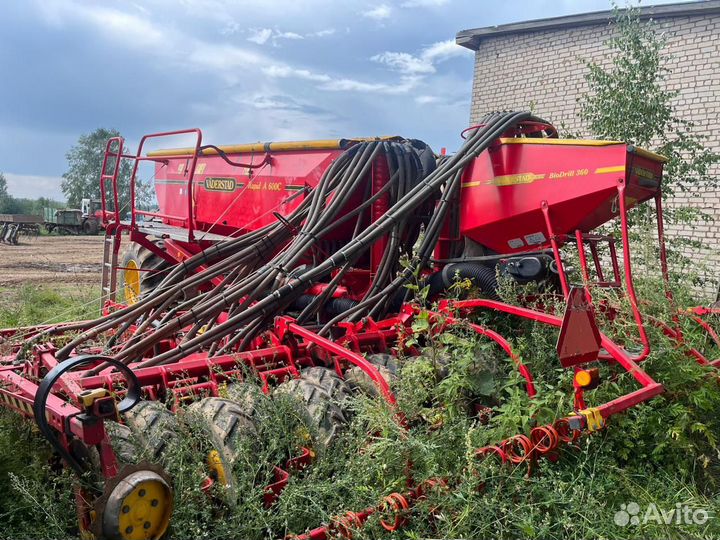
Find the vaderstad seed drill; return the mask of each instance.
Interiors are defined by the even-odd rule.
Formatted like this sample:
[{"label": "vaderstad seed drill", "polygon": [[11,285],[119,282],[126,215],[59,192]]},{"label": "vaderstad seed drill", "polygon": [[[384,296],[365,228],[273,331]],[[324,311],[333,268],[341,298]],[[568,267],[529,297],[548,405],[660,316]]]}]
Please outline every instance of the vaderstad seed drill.
[{"label": "vaderstad seed drill", "polygon": [[[136,155],[126,155],[122,138],[108,140],[101,178],[105,249],[102,283],[105,304],[101,319],[1,331],[0,396],[3,405],[33,419],[67,466],[81,475],[94,468],[101,480],[96,487],[78,486],[76,496],[83,536],[114,539],[161,538],[167,531],[173,506],[172,480],[158,464],[179,403],[190,404],[183,412],[204,418],[213,447],[207,462],[207,484],[220,483],[233,490],[232,468],[237,454],[236,432],[255,430],[251,404],[242,397],[242,373],[253,370],[268,391],[285,391],[299,396],[318,435],[314,445],[328,444],[345,419],[334,399],[352,382],[365,382],[392,405],[395,399],[388,381],[388,358],[418,354],[407,342],[413,320],[424,307],[412,302],[406,283],[420,275],[438,309],[430,314],[447,327],[483,309],[559,328],[558,355],[562,367],[574,369],[575,411],[569,416],[477,451],[478,459],[490,456],[514,464],[537,460],[584,433],[602,429],[607,418],[660,394],[664,389],[639,366],[651,351],[633,281],[628,233],[628,209],[654,200],[662,275],[667,279],[661,199],[662,156],[620,142],[559,139],[554,126],[525,112],[494,113],[466,132],[463,147],[453,156],[435,156],[423,142],[396,137],[224,146],[203,145],[200,129],[143,136]],[[613,342],[597,328],[589,285],[624,290],[636,322],[641,348]],[[301,536],[316,539],[348,534],[376,511],[391,516],[381,522],[389,531],[403,524],[400,514],[432,486],[427,482],[387,496],[378,506],[348,513]],[[548,283],[567,304],[564,317],[498,300],[497,274],[522,282]],[[613,363],[630,373],[638,389],[605,403],[586,404],[586,392],[601,383],[592,364]],[[147,212],[135,207],[137,166],[146,161],[154,165],[158,212]],[[470,322],[471,329],[503,349],[524,378],[529,399],[536,394],[531,369],[513,351],[508,340],[493,330]],[[130,432],[144,439],[158,463],[134,463],[120,448]],[[484,295],[483,299],[443,301],[444,292],[458,278],[471,281]],[[194,135],[194,147],[144,153],[147,142],[161,137]],[[118,172],[123,159],[133,163],[129,208],[119,207]],[[583,283],[572,284],[560,249],[576,247]],[[720,340],[703,316],[713,310],[697,307],[682,312],[702,326],[717,344]],[[266,504],[272,504],[287,482],[292,462],[267,489]],[[622,241],[592,231],[613,219],[619,220]],[[653,321],[682,346],[679,324]],[[685,345],[690,360],[717,367],[718,362]],[[296,458],[294,465],[310,466],[311,450]],[[120,261],[122,237],[129,237],[130,248]]]}]

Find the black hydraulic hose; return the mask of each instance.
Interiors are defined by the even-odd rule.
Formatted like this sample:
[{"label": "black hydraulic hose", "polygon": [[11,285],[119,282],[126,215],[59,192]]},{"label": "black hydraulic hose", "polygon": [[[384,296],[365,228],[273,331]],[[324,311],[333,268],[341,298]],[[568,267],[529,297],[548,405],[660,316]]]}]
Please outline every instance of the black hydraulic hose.
[{"label": "black hydraulic hose", "polygon": [[528,113],[509,113],[502,115],[492,115],[485,126],[472,133],[462,150],[423,180],[375,222],[373,227],[367,229],[351,242],[317,266],[307,271],[276,290],[270,295],[258,301],[222,324],[200,336],[191,340],[174,350],[163,353],[143,363],[142,365],[153,365],[174,357],[196,351],[206,342],[216,339],[242,326],[250,319],[256,316],[266,317],[280,305],[282,296],[290,294],[300,288],[306,288],[316,276],[322,275],[332,268],[345,263],[353,253],[366,250],[373,242],[386,233],[398,220],[402,212],[409,212],[423,202],[438,188],[443,184],[450,173],[454,175],[461,173],[465,165],[487,148],[496,138],[519,122],[533,117]]},{"label": "black hydraulic hose", "polygon": [[[401,188],[387,213],[353,239],[315,267],[302,272],[295,276],[278,282],[272,293],[251,305],[243,302],[241,310],[229,309],[234,313],[228,320],[178,346],[175,350],[159,355],[143,363],[151,365],[173,359],[213,343],[243,327],[256,329],[256,323],[250,322],[268,320],[317,279],[334,269],[341,267],[368,250],[375,241],[388,233],[393,234],[396,242],[406,234],[408,220],[446,182],[458,178],[465,166],[506,130],[521,121],[532,118],[528,113],[492,114],[484,120],[486,126],[473,131],[459,153],[443,161],[438,168],[401,195]],[[333,218],[322,215],[321,208],[339,208],[337,193],[350,193],[356,177],[353,173],[361,166],[369,167],[369,159],[365,163],[358,158],[353,167],[347,166],[341,175],[346,182],[334,183],[332,190],[324,185],[308,211],[304,227],[308,237],[324,232],[317,227],[333,223]],[[212,305],[201,309],[195,305],[190,312],[168,321],[149,338],[131,346],[125,353],[126,357],[187,324],[206,320],[216,310]],[[289,272],[316,240],[312,237],[298,241],[274,262],[285,262],[284,272]],[[403,271],[400,279],[393,280],[378,294],[372,295],[368,299],[381,300],[384,305],[408,277],[408,271]],[[270,276],[279,277],[280,272],[271,265],[264,265],[261,275],[247,283],[260,283]],[[383,277],[376,282],[380,287],[388,276],[386,268],[395,261],[395,256],[386,250],[387,257],[382,258]],[[434,219],[428,227],[425,240],[434,239],[439,231],[439,219]],[[232,302],[243,292],[248,292],[241,282],[230,294],[218,295]],[[432,249],[426,240],[423,244],[421,263],[426,264]],[[402,157],[404,169],[411,169],[416,158]],[[400,181],[410,181],[412,174],[401,174]],[[400,169],[399,160],[393,160],[395,171]],[[368,308],[364,300],[356,307]],[[435,212],[434,216],[439,217],[441,213]],[[333,165],[342,161],[338,159]]]},{"label": "black hydraulic hose", "polygon": [[66,448],[47,421],[47,412],[46,408],[48,399],[53,387],[66,372],[85,365],[95,363],[100,360],[118,369],[123,375],[127,384],[125,398],[116,406],[119,413],[127,412],[139,402],[141,387],[135,374],[126,366],[109,357],[105,357],[94,355],[85,355],[66,360],[56,365],[43,379],[38,387],[33,404],[33,414],[39,430],[58,453],[78,475],[82,475],[86,470]]},{"label": "black hydraulic hose", "polygon": [[534,250],[500,254],[496,254],[480,256],[459,257],[447,259],[431,259],[432,263],[447,264],[465,262],[496,262],[509,257],[519,257],[539,255],[552,255],[552,250],[546,249],[539,250]]},{"label": "black hydraulic hose", "polygon": [[[176,302],[176,295],[165,295],[161,298],[166,298],[165,302],[161,305],[161,308],[155,310],[154,314],[148,315],[135,332],[132,338],[124,344],[125,349],[137,341],[135,336],[139,336],[142,332],[146,331],[154,321],[157,315],[172,304]],[[181,292],[192,286],[197,280],[191,278],[188,284],[188,280],[177,286],[178,292]],[[78,337],[75,340],[59,351],[58,355],[65,352],[65,350],[69,351],[76,346],[77,342],[81,341]],[[118,333],[124,333],[132,323],[132,321],[128,321],[119,329]],[[100,366],[88,372],[88,376],[95,374],[107,366]],[[256,255],[256,250],[252,247],[245,250],[244,252],[252,256]],[[166,319],[178,310],[178,305],[166,315]],[[104,331],[104,327],[96,327],[93,331],[96,335],[100,331]],[[232,305],[225,300],[221,306],[226,308]],[[263,245],[266,249],[273,244],[264,241]],[[186,305],[195,305],[192,301]],[[166,322],[164,319],[162,322]]]},{"label": "black hydraulic hose", "polygon": [[[117,339],[121,335],[131,326],[133,320],[137,318],[143,313],[162,303],[163,309],[174,302],[173,297],[167,294],[172,291],[176,296],[175,290],[188,288],[197,284],[186,282],[178,287],[169,287],[168,284],[189,273],[202,264],[210,265],[216,260],[224,258],[227,251],[231,253],[236,247],[258,239],[262,240],[260,247],[267,251],[268,244],[263,236],[281,228],[281,224],[275,223],[228,241],[215,244],[175,266],[172,270],[152,292],[149,296],[139,303],[129,306],[100,319],[74,325],[73,330],[82,330],[93,329],[92,334],[82,334],[58,352],[58,359],[66,357],[72,349],[83,341],[94,337],[104,331],[114,328],[118,323],[114,321],[125,322],[119,332],[113,337]],[[227,267],[232,264],[232,260],[226,260],[219,264],[211,266],[211,270],[201,276],[196,276],[193,280],[208,280],[224,272]],[[295,212],[302,212],[306,205],[304,200]],[[257,260],[263,260],[265,253],[258,253]],[[161,303],[164,298],[167,302]]]},{"label": "black hydraulic hose", "polygon": [[[232,257],[212,267],[208,276],[208,272],[204,272],[192,281],[187,280],[180,284],[175,288],[179,293],[213,277],[220,274],[228,264],[238,260],[238,257]],[[265,250],[274,249],[278,245],[285,242],[290,232],[279,223],[273,226],[277,229],[275,230],[283,233],[283,237],[270,242],[264,237],[261,243]],[[263,253],[257,252],[256,246],[254,245],[249,247],[239,254],[247,253],[248,248],[252,252],[254,260],[264,260]],[[305,211],[302,205],[287,220],[296,221],[303,216]],[[155,317],[151,315],[135,332],[136,335],[144,331],[149,325]],[[161,312],[174,302],[177,294],[173,297],[168,298],[164,305],[154,311]],[[223,297],[223,304],[214,303],[213,308],[228,308],[232,304],[227,301],[225,294]],[[166,314],[163,319],[163,323],[170,319],[179,310],[177,305],[171,312]],[[196,312],[202,308],[197,299],[192,303]],[[132,340],[126,344],[126,347],[136,342]]]},{"label": "black hydraulic hose", "polygon": [[231,160],[223,150],[215,145],[208,144],[200,147],[200,155],[204,155],[204,151],[208,149],[214,150],[224,161],[230,165],[235,167],[246,168],[258,168],[270,161],[270,156],[268,152],[265,153],[262,161],[256,164],[250,163],[242,163]]},{"label": "black hydraulic hose", "polygon": [[347,272],[352,268],[356,260],[356,259],[348,262],[344,265],[340,269],[327,285],[323,292],[319,295],[315,296],[311,296],[311,301],[306,305],[301,307],[304,308],[297,318],[298,324],[304,324],[309,316],[318,312],[325,304],[335,291]]},{"label": "black hydraulic hose", "polygon": [[[460,187],[462,171],[458,171],[448,184],[438,203],[425,232],[425,236],[418,252],[418,262],[413,269],[406,269],[405,275],[417,274],[420,270],[426,266],[430,256],[436,245],[447,215],[450,209],[450,205]],[[394,285],[385,289],[381,298],[370,310],[369,315],[374,317],[386,312],[398,289],[406,283],[406,279],[396,281]],[[348,319],[350,320],[357,317],[357,313]]]},{"label": "black hydraulic hose", "polygon": [[[242,304],[247,305],[258,292],[266,289],[270,282],[278,276],[281,265],[286,264],[282,256],[279,261],[275,260],[265,265],[261,271],[253,278],[249,284],[245,284],[240,290],[233,292],[233,299],[243,295],[247,295]],[[158,334],[167,335],[176,328],[181,328],[185,323],[196,322],[201,313],[202,306],[195,306],[190,312],[182,316],[174,322],[161,330],[156,330],[151,338],[154,339]],[[327,174],[313,194],[315,196],[310,212],[320,208],[318,201],[323,199],[326,192],[327,178],[332,179],[332,175]],[[140,353],[145,345],[149,345],[150,337],[126,348],[118,357],[128,358],[134,353]],[[366,167],[360,168],[360,160],[354,160],[354,166],[348,169],[349,173],[344,177],[348,180],[356,181],[360,172],[367,171]],[[291,244],[285,249],[285,253],[292,257],[299,252],[304,253],[307,249],[298,249]],[[309,234],[310,241],[314,242],[317,235]],[[368,146],[372,151],[376,145],[367,145],[365,151]],[[342,207],[336,203],[339,197],[335,199],[337,210]],[[301,242],[307,242],[307,238],[301,238]],[[309,216],[305,223],[312,222]],[[368,154],[364,152],[363,154],[358,153],[361,157]],[[205,334],[199,337],[202,341]]]},{"label": "black hydraulic hose", "polygon": [[359,302],[348,298],[336,298],[329,301],[326,305],[326,309],[329,313],[336,314],[342,313],[356,306]]},{"label": "black hydraulic hose", "polygon": [[[134,318],[160,304],[162,308],[167,308],[174,299],[187,285],[187,282],[172,288],[172,294],[161,294],[156,290],[153,298],[148,302],[133,306],[123,311],[122,318],[125,321],[121,333],[128,329]],[[180,275],[187,274],[191,267],[207,263],[210,249],[178,265],[161,283],[161,290],[164,285],[177,279]],[[348,158],[351,164],[358,162],[357,156],[361,156],[358,150],[364,145],[357,145],[344,153],[340,159],[336,160],[326,172],[326,176],[331,176],[334,171],[338,170],[342,171],[348,167]],[[75,346],[85,340],[95,336],[107,329],[110,329],[118,323],[111,321],[96,325],[90,332],[80,336],[69,346],[60,351],[60,355],[67,354]],[[256,231],[238,239],[218,244],[212,248],[219,254],[221,250],[226,250],[228,246],[244,243],[254,235],[258,236]],[[300,208],[307,207],[306,201],[309,199],[315,204],[314,209],[319,208],[318,201],[325,197],[309,197],[304,200]],[[142,324],[137,333],[144,331],[153,322],[154,316],[149,316]],[[219,267],[225,265],[219,264],[212,269],[217,272],[221,271]],[[208,279],[204,271],[199,280]],[[265,254],[258,254],[257,260],[262,260]],[[110,319],[118,317],[114,314]],[[161,312],[161,308],[154,311]]]},{"label": "black hydraulic hose", "polygon": [[[132,323],[137,318],[142,314],[158,304],[162,304],[164,300],[172,296],[172,290],[161,291],[155,290],[156,294],[136,304],[129,306],[100,319],[86,323],[83,328],[75,328],[85,330],[85,331],[59,350],[55,356],[60,360],[66,358],[74,348],[84,341],[94,338],[103,332],[115,328],[120,324],[125,323],[121,328],[121,333],[125,331]],[[179,266],[185,266],[182,262]]]},{"label": "black hydraulic hose", "polygon": [[468,279],[484,293],[489,298],[493,300],[500,300],[497,291],[498,285],[495,270],[478,263],[465,262],[446,265],[442,270],[432,275],[428,281],[429,288],[428,299],[433,298],[442,292],[447,290],[458,279],[462,280]]},{"label": "black hydraulic hose", "polygon": [[[88,339],[95,336],[99,334],[102,330],[96,328],[90,335],[81,335],[78,339],[74,340],[74,344],[78,344],[78,342],[82,342],[84,339]],[[62,354],[68,354],[72,347],[66,347],[62,349]],[[130,308],[130,311],[135,310],[135,313],[139,314],[140,310],[145,308]],[[476,130],[469,139],[473,139],[477,133],[482,130]],[[455,160],[455,156],[447,162],[454,165]],[[331,169],[334,165],[343,160],[336,160],[331,167]],[[122,315],[127,318],[123,320],[128,320],[133,316]],[[314,199],[313,203],[317,203],[318,199]],[[342,155],[349,155],[349,152],[347,152]],[[184,263],[181,267],[182,268],[186,267]],[[422,183],[417,186],[418,187],[422,187]],[[158,304],[157,299],[154,305]],[[352,147],[351,149],[351,150],[356,147]],[[161,301],[158,303],[162,303]]]},{"label": "black hydraulic hose", "polygon": [[[230,272],[230,273],[226,275],[218,286],[213,288],[206,293],[203,300],[206,302],[210,301],[219,294],[226,285],[233,282],[242,269],[238,266]],[[190,339],[196,335],[203,327],[211,324],[211,321],[215,321],[215,317],[211,316],[194,325],[183,338],[183,341]]]}]

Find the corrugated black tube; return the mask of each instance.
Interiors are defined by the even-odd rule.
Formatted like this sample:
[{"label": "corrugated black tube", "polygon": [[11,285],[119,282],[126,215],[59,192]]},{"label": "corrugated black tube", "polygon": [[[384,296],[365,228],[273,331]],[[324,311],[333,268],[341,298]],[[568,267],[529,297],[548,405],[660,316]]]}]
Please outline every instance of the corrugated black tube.
[{"label": "corrugated black tube", "polygon": [[448,289],[456,280],[470,279],[475,286],[479,287],[482,292],[489,298],[495,300],[500,299],[496,292],[498,287],[495,270],[481,264],[469,262],[461,262],[447,265],[440,271],[432,275],[428,282],[430,286],[429,298],[433,298],[438,294]]}]

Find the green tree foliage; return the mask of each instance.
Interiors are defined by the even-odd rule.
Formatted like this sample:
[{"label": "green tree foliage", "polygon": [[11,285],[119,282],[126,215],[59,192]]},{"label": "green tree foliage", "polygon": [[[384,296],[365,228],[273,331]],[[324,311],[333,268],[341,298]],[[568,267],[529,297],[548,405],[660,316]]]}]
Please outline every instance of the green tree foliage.
[{"label": "green tree foliage", "polygon": [[0,171],[0,213],[15,214],[22,214],[43,215],[43,207],[62,208],[65,204],[45,197],[41,197],[37,199],[21,198],[14,197],[9,193],[6,178]]},{"label": "green tree foliage", "polygon": [[5,209],[10,199],[7,187],[7,180],[1,172],[0,174],[0,213],[10,213]]},{"label": "green tree foliage", "polygon": [[9,195],[7,187],[7,181],[3,173],[0,172],[0,201],[4,201]]},{"label": "green tree foliage", "polygon": [[[68,163],[68,169],[63,175],[61,187],[68,200],[68,205],[79,209],[81,199],[86,198],[100,199],[100,186],[99,182],[106,144],[109,138],[120,136],[119,131],[112,129],[99,128],[91,133],[80,136],[77,144],[70,149],[66,156]],[[122,160],[120,167],[120,172],[118,178],[119,203],[122,215],[130,210],[130,179],[132,172],[132,163],[128,160]],[[136,186],[136,206],[145,203],[148,196],[147,186],[138,179]],[[107,167],[108,174],[113,170],[114,164],[111,157]],[[108,199],[112,199],[111,192],[108,185],[106,192]],[[128,153],[124,148],[123,153]]]},{"label": "green tree foliage", "polygon": [[0,213],[18,213],[17,208],[17,204],[15,200],[8,192],[7,181],[4,175],[0,171]]},{"label": "green tree foliage", "polygon": [[[672,72],[667,66],[670,55],[665,51],[666,39],[663,34],[657,32],[652,21],[642,22],[637,8],[622,10],[615,9],[614,36],[606,42],[612,61],[608,67],[593,61],[584,61],[588,69],[585,77],[590,90],[579,97],[580,116],[593,136],[624,141],[655,151],[668,158],[664,173],[663,188],[665,197],[669,198],[678,192],[701,189],[710,189],[718,186],[718,180],[713,174],[712,166],[720,161],[720,156],[705,146],[703,137],[694,132],[694,123],[681,117],[675,108],[674,100],[678,95],[678,91],[668,89],[668,80]],[[698,209],[690,208],[673,209],[669,208],[665,217],[672,222],[689,222],[699,219],[710,219]]]}]

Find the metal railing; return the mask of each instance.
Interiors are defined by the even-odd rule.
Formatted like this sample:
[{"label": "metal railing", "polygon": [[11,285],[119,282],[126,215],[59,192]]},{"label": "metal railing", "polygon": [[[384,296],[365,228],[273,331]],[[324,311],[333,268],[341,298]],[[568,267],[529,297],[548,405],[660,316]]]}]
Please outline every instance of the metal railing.
[{"label": "metal railing", "polygon": [[[124,142],[123,137],[113,137],[107,141],[100,179],[103,223],[107,225],[109,216],[114,216],[114,223],[120,223],[121,218],[118,191],[118,180],[122,158],[133,160],[133,167],[130,182],[130,228],[135,229],[138,215],[180,221],[188,231],[188,241],[193,242],[196,228],[194,212],[194,196],[193,184],[196,167],[202,144],[202,131],[196,127],[191,129],[154,133],[143,136],[139,143],[136,155],[123,154]],[[140,162],[145,161],[168,163],[168,159],[163,157],[150,157],[142,155],[147,140],[188,134],[196,134],[196,140],[192,152],[187,154],[173,155],[173,159],[185,159],[190,160],[190,167],[184,170],[187,175],[187,216],[179,216],[156,212],[152,212],[138,209],[136,205],[136,181],[138,169]],[[107,180],[111,181],[114,209],[111,213],[107,208],[106,185]],[[112,172],[107,172],[108,164],[111,158],[115,160]],[[113,150],[114,143],[118,146]]]}]

